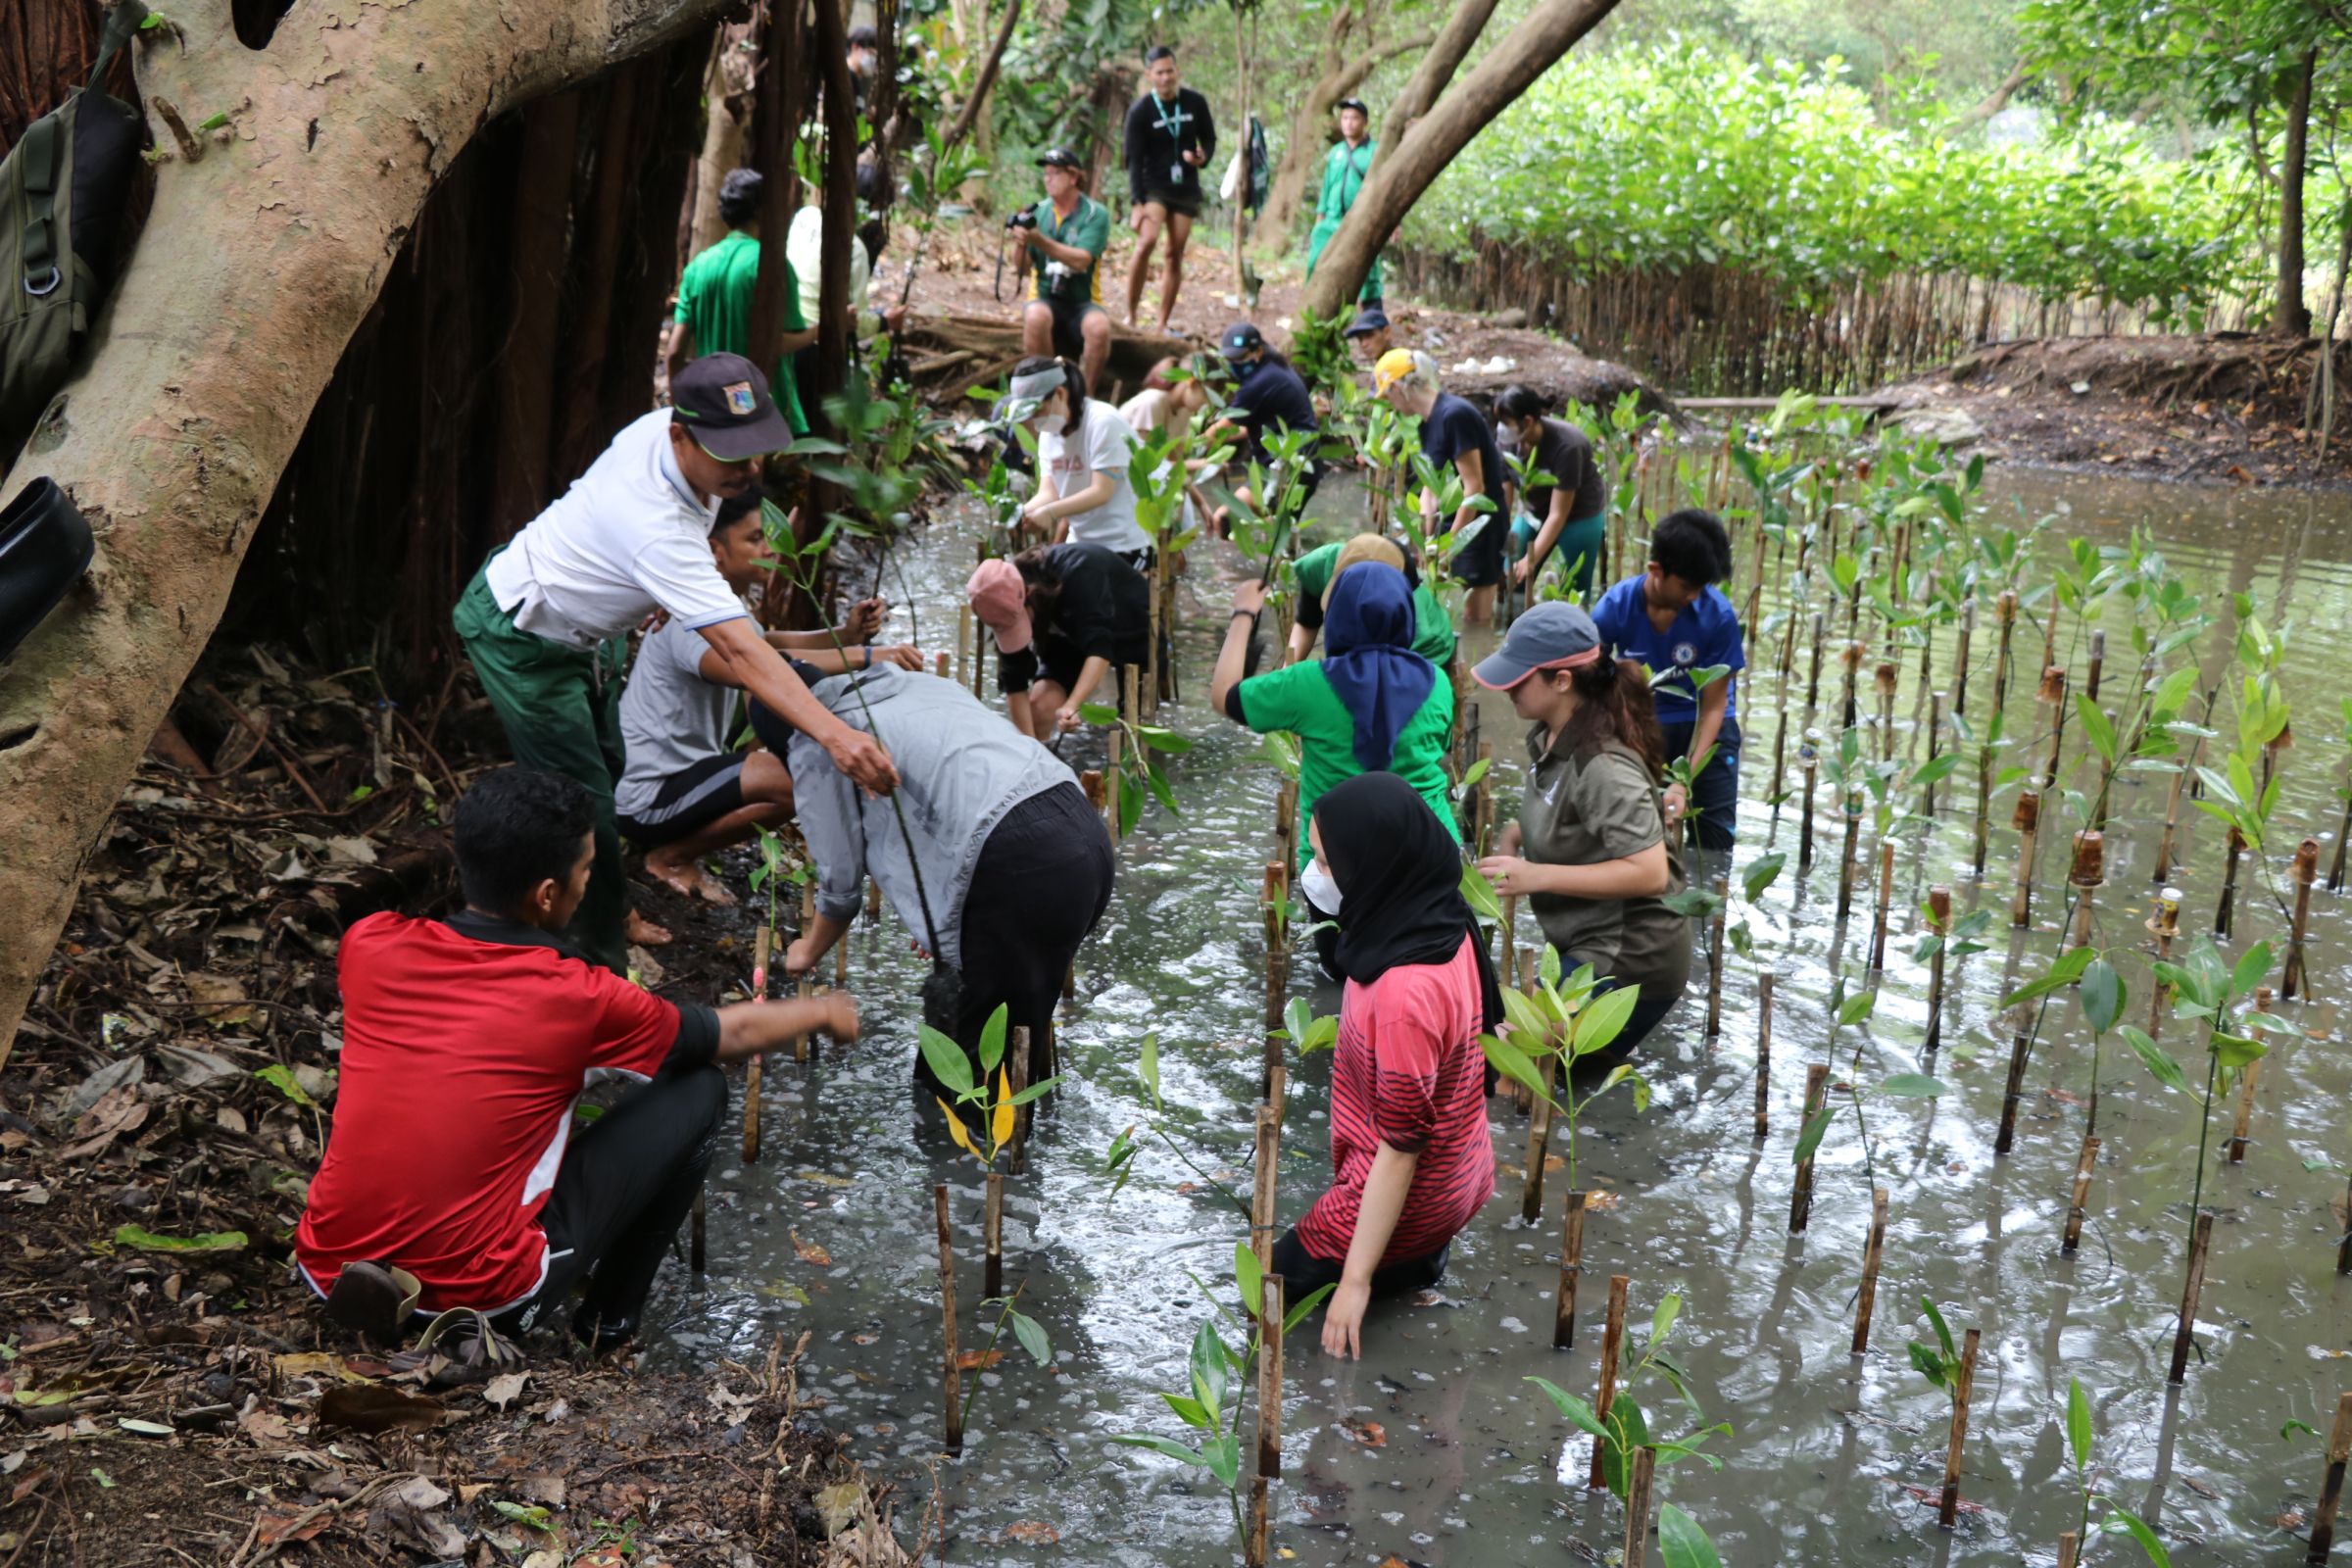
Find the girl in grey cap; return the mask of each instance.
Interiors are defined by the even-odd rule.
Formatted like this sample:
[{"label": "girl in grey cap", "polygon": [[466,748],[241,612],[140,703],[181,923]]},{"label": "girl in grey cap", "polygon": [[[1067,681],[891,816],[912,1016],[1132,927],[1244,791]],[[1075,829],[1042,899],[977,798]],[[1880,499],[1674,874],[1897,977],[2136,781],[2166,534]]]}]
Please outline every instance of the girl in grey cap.
[{"label": "girl in grey cap", "polygon": [[1589,962],[1608,989],[1638,985],[1641,998],[1609,1054],[1630,1054],[1683,994],[1690,968],[1690,923],[1662,903],[1685,886],[1677,847],[1669,836],[1661,795],[1663,744],[1641,664],[1608,658],[1591,615],[1572,604],[1548,601],[1516,619],[1500,648],[1472,670],[1481,686],[1509,693],[1516,713],[1532,722],[1529,770],[1519,819],[1502,831],[1499,852],[1481,860],[1480,868],[1501,894],[1526,898],[1546,939],[1569,969]]}]

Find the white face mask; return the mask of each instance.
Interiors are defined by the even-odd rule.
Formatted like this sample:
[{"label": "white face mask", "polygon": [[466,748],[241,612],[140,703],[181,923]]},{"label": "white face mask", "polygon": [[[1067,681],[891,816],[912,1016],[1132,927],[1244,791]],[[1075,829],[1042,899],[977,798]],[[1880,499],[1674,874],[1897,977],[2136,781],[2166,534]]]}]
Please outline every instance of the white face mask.
[{"label": "white face mask", "polygon": [[1320,861],[1311,859],[1298,878],[1298,888],[1309,904],[1327,915],[1335,916],[1340,912],[1343,895]]}]

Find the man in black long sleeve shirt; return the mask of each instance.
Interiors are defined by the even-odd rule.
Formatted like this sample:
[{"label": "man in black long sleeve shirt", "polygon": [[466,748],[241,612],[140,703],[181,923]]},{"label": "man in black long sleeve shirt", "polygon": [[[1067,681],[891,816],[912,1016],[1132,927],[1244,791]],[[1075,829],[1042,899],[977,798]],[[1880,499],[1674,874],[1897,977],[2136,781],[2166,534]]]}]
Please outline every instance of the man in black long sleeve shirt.
[{"label": "man in black long sleeve shirt", "polygon": [[1129,176],[1132,223],[1140,237],[1128,279],[1127,324],[1135,327],[1153,249],[1164,227],[1168,242],[1157,327],[1165,334],[1181,288],[1184,251],[1201,203],[1201,172],[1215,152],[1216,138],[1209,107],[1201,93],[1180,86],[1173,50],[1159,44],[1147,52],[1146,75],[1151,87],[1130,109],[1125,125],[1123,154]]}]

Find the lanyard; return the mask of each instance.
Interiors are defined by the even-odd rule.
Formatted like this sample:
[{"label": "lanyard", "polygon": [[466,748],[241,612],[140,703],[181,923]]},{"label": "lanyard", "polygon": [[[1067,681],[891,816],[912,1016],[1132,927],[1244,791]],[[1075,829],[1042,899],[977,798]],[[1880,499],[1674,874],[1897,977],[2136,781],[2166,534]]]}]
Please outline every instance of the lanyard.
[{"label": "lanyard", "polygon": [[1166,104],[1155,92],[1151,95],[1159,127],[1180,147],[1183,136],[1183,126],[1188,117],[1183,110],[1181,90],[1175,104],[1176,114],[1171,118]]},{"label": "lanyard", "polygon": [[[1343,210],[1350,207],[1356,194],[1360,194],[1364,182],[1368,177],[1368,170],[1357,165],[1354,148],[1343,142],[1338,150],[1342,152],[1348,172],[1344,174],[1341,186],[1341,198]],[[1354,175],[1355,185],[1353,192],[1348,189],[1348,174]]]}]

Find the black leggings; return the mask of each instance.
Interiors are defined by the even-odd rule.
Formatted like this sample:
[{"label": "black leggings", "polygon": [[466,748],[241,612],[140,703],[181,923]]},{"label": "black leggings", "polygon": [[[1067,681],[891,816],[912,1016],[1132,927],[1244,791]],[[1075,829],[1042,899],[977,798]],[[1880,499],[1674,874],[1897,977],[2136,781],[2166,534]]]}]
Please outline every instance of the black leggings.
[{"label": "black leggings", "polygon": [[1113,881],[1114,858],[1106,828],[1076,784],[1064,782],[1012,808],[990,833],[978,859],[960,917],[961,1000],[955,1035],[969,1050],[975,1050],[984,1025],[999,1004],[1008,1006],[1008,1028],[1028,1027],[1033,1054],[1029,1081],[1033,1082],[1070,962],[1106,908]]},{"label": "black leggings", "polygon": [[664,1070],[614,1103],[569,1142],[540,1219],[550,1247],[547,1276],[534,1296],[498,1316],[502,1330],[525,1332],[551,1316],[577,1284],[587,1281],[577,1319],[583,1322],[633,1323],[642,1311],[663,1255],[704,1185],[727,1103],[727,1083],[716,1065]]},{"label": "black leggings", "polygon": [[[1268,1272],[1283,1276],[1286,1311],[1315,1290],[1341,1282],[1345,1265],[1309,1254],[1294,1229],[1284,1233],[1275,1244]],[[1427,1256],[1388,1264],[1377,1269],[1371,1283],[1371,1295],[1377,1299],[1435,1286],[1446,1271],[1449,1243]]]}]

